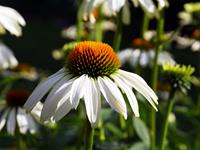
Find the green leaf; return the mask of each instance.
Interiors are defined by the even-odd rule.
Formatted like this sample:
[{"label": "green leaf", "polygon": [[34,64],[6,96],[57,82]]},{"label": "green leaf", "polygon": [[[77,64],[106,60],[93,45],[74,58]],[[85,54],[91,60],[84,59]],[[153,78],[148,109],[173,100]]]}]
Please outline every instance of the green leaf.
[{"label": "green leaf", "polygon": [[138,142],[134,144],[130,147],[130,149],[128,150],[147,150],[150,149],[146,146],[147,145],[142,142]]},{"label": "green leaf", "polygon": [[148,148],[150,145],[150,138],[148,130],[144,122],[139,118],[134,117],[133,119],[134,123],[134,125],[136,132],[139,137]]}]

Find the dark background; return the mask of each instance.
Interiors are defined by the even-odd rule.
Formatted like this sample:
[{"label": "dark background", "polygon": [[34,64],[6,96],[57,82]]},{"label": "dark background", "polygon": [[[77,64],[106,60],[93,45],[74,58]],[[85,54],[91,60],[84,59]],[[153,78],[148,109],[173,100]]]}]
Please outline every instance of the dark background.
[{"label": "dark background", "polygon": [[[63,28],[76,23],[76,12],[77,14],[76,1],[74,0],[12,0],[0,0],[0,5],[8,6],[13,8],[20,12],[25,19],[27,24],[23,29],[23,37],[17,38],[8,34],[2,38],[3,40],[14,52],[19,61],[20,62],[29,63],[34,65],[39,68],[49,70],[56,71],[61,67],[61,63],[54,60],[51,55],[52,50],[60,47],[69,40],[61,38],[61,31]],[[122,39],[122,47],[127,47],[130,45],[130,41],[135,37],[139,35],[141,23],[142,14],[142,10],[139,8],[134,8],[131,6],[132,15],[131,24],[130,26],[125,26],[123,29],[123,33],[127,40]],[[191,2],[191,0],[169,0],[170,6],[166,11],[165,30],[173,30],[178,26],[178,22],[177,13],[183,9],[183,4],[187,2]],[[150,28],[155,29],[155,19],[151,23]]]}]

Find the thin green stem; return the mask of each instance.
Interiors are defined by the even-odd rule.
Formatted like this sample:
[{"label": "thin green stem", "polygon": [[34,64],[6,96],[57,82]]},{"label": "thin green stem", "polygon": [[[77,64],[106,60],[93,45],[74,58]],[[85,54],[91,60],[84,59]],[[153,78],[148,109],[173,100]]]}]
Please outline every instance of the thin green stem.
[{"label": "thin green stem", "polygon": [[115,51],[119,51],[120,46],[121,42],[122,32],[122,8],[117,14],[117,27],[114,37],[113,44],[113,48]]},{"label": "thin green stem", "polygon": [[174,99],[173,101],[174,94],[172,94],[169,99],[168,101],[167,108],[166,116],[165,116],[162,132],[160,133],[162,133],[161,137],[160,150],[164,150],[166,141],[166,140],[168,129],[169,120],[168,122],[169,118],[169,116],[172,110],[174,103]]},{"label": "thin green stem", "polygon": [[[157,22],[157,30],[156,45],[155,56],[153,62],[152,80],[152,87],[154,91],[156,91],[158,75],[158,66],[157,64],[158,60],[158,56],[162,48],[161,40],[164,29],[164,10],[161,10],[160,13],[160,15]],[[152,107],[151,112],[151,150],[155,150],[156,146],[156,114],[154,109]]]},{"label": "thin green stem", "polygon": [[144,13],[142,25],[141,32],[141,38],[144,39],[144,35],[146,31],[147,31],[149,27],[149,23],[150,21],[149,16],[145,13]]},{"label": "thin green stem", "polygon": [[26,145],[22,138],[21,134],[20,134],[18,130],[16,133],[16,147],[17,145],[16,149],[19,150],[23,150],[27,149]]},{"label": "thin green stem", "polygon": [[76,41],[79,41],[77,42],[81,41],[81,35],[83,23],[82,20],[82,10],[83,12],[82,7],[83,7],[82,0],[79,0],[78,2],[78,6],[77,19],[76,30],[77,38],[76,36]]},{"label": "thin green stem", "polygon": [[94,128],[92,128],[90,123],[87,119],[85,129],[85,144],[84,142],[85,146],[84,144],[84,150],[93,150],[93,142],[94,132]]},{"label": "thin green stem", "polygon": [[102,118],[101,118],[99,122],[98,129],[99,127],[99,137],[100,141],[105,141],[106,137],[105,136],[105,131],[103,127]]},{"label": "thin green stem", "polygon": [[96,41],[102,41],[103,35],[102,25],[102,21],[100,20],[98,20],[95,25],[95,37]]}]

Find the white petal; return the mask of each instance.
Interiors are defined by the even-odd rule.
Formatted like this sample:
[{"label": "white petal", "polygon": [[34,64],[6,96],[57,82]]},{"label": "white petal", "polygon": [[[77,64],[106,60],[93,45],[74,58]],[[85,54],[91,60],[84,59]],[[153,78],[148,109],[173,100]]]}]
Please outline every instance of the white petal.
[{"label": "white petal", "polygon": [[127,97],[133,111],[136,117],[139,117],[139,110],[137,100],[131,88],[124,83],[121,79],[116,76],[114,77],[113,78],[118,85],[125,93]]},{"label": "white petal", "polygon": [[155,13],[156,9],[154,4],[152,0],[138,0],[142,8],[149,13]]},{"label": "white petal", "polygon": [[27,116],[24,109],[18,108],[17,117],[16,116],[17,120],[17,121],[20,133],[25,134],[27,132],[28,128],[28,121],[26,116]]},{"label": "white petal", "polygon": [[20,25],[25,26],[25,24],[26,24],[24,19],[23,18],[17,11],[13,9],[8,7],[0,6],[0,24],[12,34],[17,35],[15,36],[20,36],[22,34],[22,30],[20,26]]},{"label": "white petal", "polygon": [[80,76],[79,78],[75,79],[72,85],[70,97],[70,102],[73,107],[74,108],[76,109],[79,103],[79,100],[83,97],[84,89],[84,84],[86,76],[84,75]]},{"label": "white petal", "polygon": [[86,78],[85,84],[85,88],[84,99],[87,115],[90,122],[92,126],[96,126],[98,125],[100,109],[100,95],[99,91],[100,92],[97,86],[96,85],[94,80],[89,78]]},{"label": "white petal", "polygon": [[133,49],[129,48],[125,48],[127,49],[121,50],[118,54],[118,56],[122,64],[125,64],[128,60],[129,62],[132,52],[133,54]]},{"label": "white petal", "polygon": [[8,112],[11,110],[7,109],[3,112],[3,113],[0,118],[0,132],[2,130],[6,122],[7,116],[8,116]]},{"label": "white petal", "polygon": [[158,104],[157,100],[158,98],[153,91],[141,77],[136,74],[127,72],[122,70],[119,70],[119,75],[118,77],[122,80],[128,85],[134,88],[145,97],[148,101],[154,108],[156,111],[157,109],[154,103]]},{"label": "white petal", "polygon": [[6,45],[1,42],[0,43],[0,69],[12,68],[17,66],[18,62],[13,53]]},{"label": "white petal", "polygon": [[107,0],[108,4],[108,7],[112,10],[110,11],[117,12],[124,6],[125,3],[125,0]]},{"label": "white petal", "polygon": [[59,70],[57,73],[56,73],[49,77],[44,81],[39,84],[34,90],[33,92],[28,99],[24,105],[24,106],[29,112],[43,97],[52,87],[55,83],[65,76],[64,69]]},{"label": "white petal", "polygon": [[8,117],[7,126],[7,132],[12,135],[14,135],[16,126],[16,120],[15,115],[16,117],[16,111],[14,107],[12,110],[11,108],[11,110]]},{"label": "white petal", "polygon": [[57,83],[51,91],[45,101],[43,107],[41,115],[41,119],[42,121],[49,120],[55,112],[56,109],[59,101],[63,100],[61,99],[66,100],[69,96],[70,92],[72,83],[73,83],[73,80],[69,80],[69,77],[65,77]]},{"label": "white petal", "polygon": [[145,67],[150,64],[151,61],[149,60],[151,60],[150,57],[147,52],[142,52],[140,56],[140,60],[139,61],[140,65]]},{"label": "white petal", "polygon": [[43,103],[40,102],[39,101],[31,111],[31,115],[38,121],[40,120],[42,108],[43,108]]},{"label": "white petal", "polygon": [[101,78],[100,76],[98,79],[98,82],[101,92],[105,98],[106,100],[112,108],[124,116],[125,120],[127,117],[127,110],[126,105],[124,101],[123,97],[120,91],[116,85],[107,77]]},{"label": "white petal", "polygon": [[69,112],[72,108],[72,106],[68,98],[66,101],[61,104],[63,105],[58,106],[58,107],[53,117],[53,120],[57,121],[64,117],[65,115],[69,113]]},{"label": "white petal", "polygon": [[28,125],[28,129],[32,135],[33,134],[37,131],[37,129],[36,125],[32,117],[28,114],[25,116],[27,117]]}]

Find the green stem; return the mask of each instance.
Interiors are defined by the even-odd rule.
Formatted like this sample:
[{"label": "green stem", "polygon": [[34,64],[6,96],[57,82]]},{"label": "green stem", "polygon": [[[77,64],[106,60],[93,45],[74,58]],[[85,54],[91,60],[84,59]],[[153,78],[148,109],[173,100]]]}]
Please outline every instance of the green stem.
[{"label": "green stem", "polygon": [[147,14],[145,13],[144,12],[143,21],[141,33],[141,38],[144,39],[144,35],[147,30],[148,30],[149,26],[150,19],[149,18]]},{"label": "green stem", "polygon": [[100,20],[99,19],[96,23],[95,27],[96,29],[95,28],[96,33],[95,31],[95,37],[96,41],[102,41],[103,35],[102,25],[102,21]]},{"label": "green stem", "polygon": [[86,123],[85,134],[85,141],[84,150],[93,150],[93,142],[94,132],[94,128],[92,128],[90,123],[87,119]]},{"label": "green stem", "polygon": [[20,133],[18,132],[20,131],[16,131],[16,143],[17,141],[16,146],[17,146],[16,149],[18,150],[22,150],[27,149],[27,148],[24,141],[23,140]]},{"label": "green stem", "polygon": [[174,103],[174,99],[173,101],[174,94],[171,94],[170,98],[169,98],[167,106],[167,110],[163,126],[162,132],[160,133],[162,133],[161,137],[160,150],[164,150],[165,145],[166,141],[167,132],[168,132],[169,116],[172,110]]},{"label": "green stem", "polygon": [[122,8],[117,14],[117,27],[114,37],[113,44],[113,48],[115,51],[119,51],[120,46],[121,42],[122,32]]},{"label": "green stem", "polygon": [[[158,66],[157,64],[158,60],[158,56],[162,48],[161,39],[164,29],[164,10],[161,10],[160,12],[160,16],[159,16],[157,24],[157,28],[156,47],[155,54],[153,62],[153,66],[152,79],[152,87],[155,92],[156,92],[157,83],[158,75]],[[155,150],[156,144],[156,114],[154,109],[152,107],[151,112],[151,150]]]},{"label": "green stem", "polygon": [[105,141],[106,137],[105,139],[105,131],[102,124],[103,124],[102,121],[102,119],[100,119],[98,127],[99,129],[99,137],[100,141]]},{"label": "green stem", "polygon": [[81,35],[83,23],[82,20],[82,6],[83,8],[82,0],[79,0],[78,2],[78,6],[77,19],[76,30],[77,34],[76,41],[79,41],[77,42],[81,41]]}]

